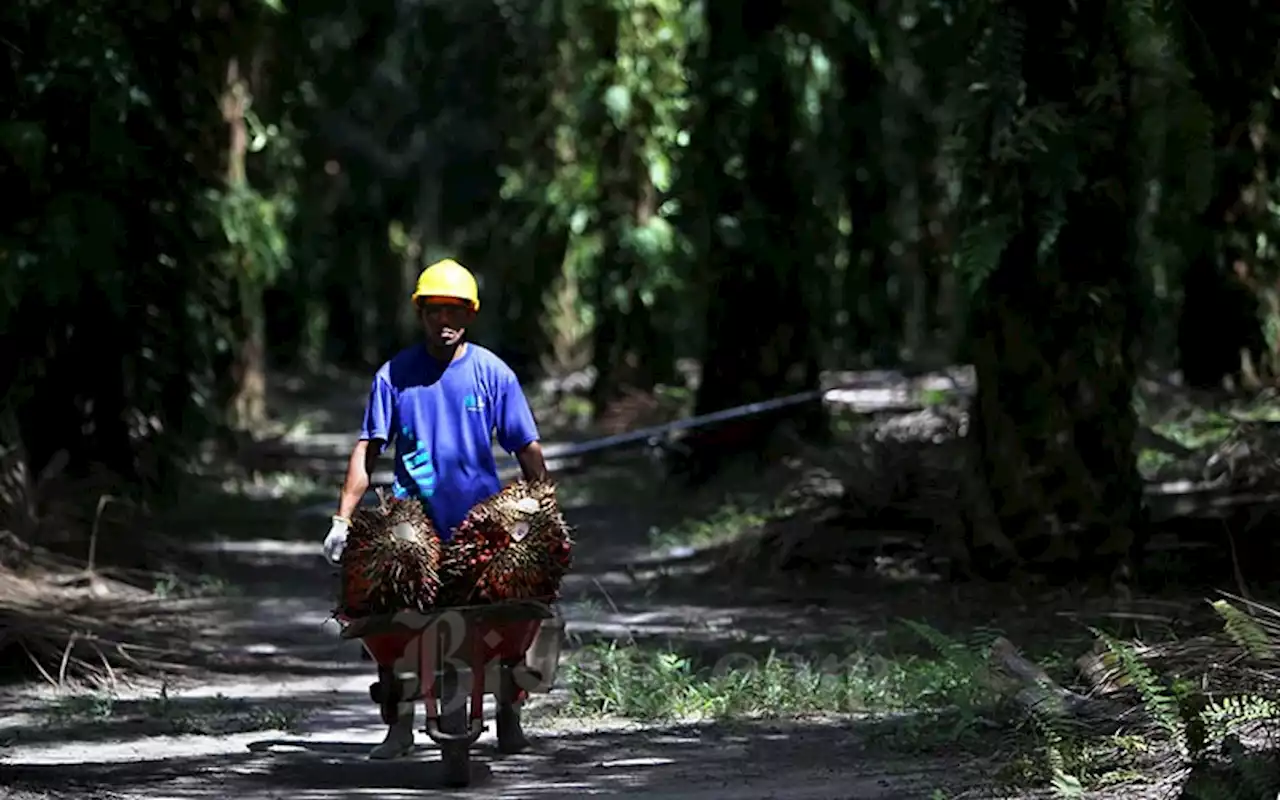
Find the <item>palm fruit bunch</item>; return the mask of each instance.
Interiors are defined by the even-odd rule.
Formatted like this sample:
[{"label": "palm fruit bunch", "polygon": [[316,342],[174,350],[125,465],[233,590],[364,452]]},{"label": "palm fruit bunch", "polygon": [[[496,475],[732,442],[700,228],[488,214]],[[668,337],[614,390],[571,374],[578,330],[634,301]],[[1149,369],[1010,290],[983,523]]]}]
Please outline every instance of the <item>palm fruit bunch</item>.
[{"label": "palm fruit bunch", "polygon": [[473,599],[474,589],[479,579],[492,560],[510,543],[510,533],[489,514],[483,503],[472,508],[468,515],[454,530],[451,538],[445,548],[441,566],[442,585],[440,604],[444,606],[465,605]]},{"label": "palm fruit bunch", "polygon": [[474,507],[455,530],[442,567],[449,604],[489,603],[528,598],[551,600],[558,594],[560,582],[572,563],[572,535],[557,503],[554,484],[548,481],[516,481]]},{"label": "palm fruit bunch", "polygon": [[381,497],[377,506],[359,508],[352,516],[350,529],[341,562],[342,584],[341,612],[350,618],[408,610],[427,612],[436,605],[441,585],[440,574],[442,547],[437,531],[418,500]]}]

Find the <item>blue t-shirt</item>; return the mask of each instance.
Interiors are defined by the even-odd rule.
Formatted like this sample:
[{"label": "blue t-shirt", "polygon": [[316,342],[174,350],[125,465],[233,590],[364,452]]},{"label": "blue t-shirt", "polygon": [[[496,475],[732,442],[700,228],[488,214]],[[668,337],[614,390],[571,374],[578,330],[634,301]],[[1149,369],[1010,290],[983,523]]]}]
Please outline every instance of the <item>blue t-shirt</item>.
[{"label": "blue t-shirt", "polygon": [[441,535],[446,540],[475,504],[493,495],[502,489],[491,447],[495,432],[498,443],[512,454],[539,438],[536,422],[513,370],[491,351],[468,342],[462,355],[448,364],[436,361],[422,344],[403,350],[382,366],[375,374],[362,425],[361,438],[394,442],[394,495],[399,498],[418,497]]}]

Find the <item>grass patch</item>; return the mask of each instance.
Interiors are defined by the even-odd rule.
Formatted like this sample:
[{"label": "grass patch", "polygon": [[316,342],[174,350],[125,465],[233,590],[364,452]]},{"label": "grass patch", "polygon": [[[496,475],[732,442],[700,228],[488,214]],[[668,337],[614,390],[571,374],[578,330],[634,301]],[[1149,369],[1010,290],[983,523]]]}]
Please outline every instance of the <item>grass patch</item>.
[{"label": "grass patch", "polygon": [[1173,455],[1163,451],[1148,449],[1141,449],[1138,455],[1138,468],[1143,477],[1149,480],[1158,475],[1160,471],[1176,463],[1178,459]]},{"label": "grass patch", "polygon": [[1216,445],[1226,440],[1239,424],[1226,415],[1210,412],[1197,412],[1182,419],[1159,423],[1151,427],[1155,432],[1189,449],[1197,450],[1203,447]]},{"label": "grass patch", "polygon": [[308,714],[302,707],[278,701],[234,699],[219,695],[197,698],[170,698],[163,691],[159,697],[136,699],[121,699],[109,693],[76,694],[61,698],[44,712],[45,727],[68,729],[84,727],[105,728],[124,736],[207,735],[213,736],[271,730],[296,731]]},{"label": "grass patch", "polygon": [[570,695],[569,712],[584,715],[608,715],[647,720],[749,718],[769,718],[823,714],[877,713],[951,709],[976,709],[994,700],[981,677],[986,654],[980,646],[953,641],[922,625],[910,625],[934,647],[931,654],[888,657],[855,649],[847,656],[806,657],[771,653],[760,660],[743,654],[726,656],[710,666],[680,652],[616,643],[589,645],[567,669],[566,682]]},{"label": "grass patch", "polygon": [[[1252,398],[1225,403],[1219,409],[1208,409],[1191,405],[1183,405],[1166,412],[1158,418],[1149,420],[1150,427],[1159,434],[1188,448],[1195,450],[1219,445],[1243,424],[1265,422],[1280,422],[1280,402],[1273,391],[1265,391]],[[1150,416],[1145,413],[1139,413],[1143,417]]]},{"label": "grass patch", "polygon": [[164,572],[156,577],[152,590],[153,595],[160,599],[193,599],[215,597],[228,597],[237,594],[237,587],[233,582],[221,577],[203,574],[192,577],[187,577],[171,572]]},{"label": "grass patch", "polygon": [[[616,642],[586,646],[562,672],[570,698],[561,713],[585,717],[612,716],[650,722],[776,719],[850,715],[859,721],[865,746],[909,753],[972,753],[995,757],[1003,766],[992,777],[996,783],[1013,787],[1049,787],[1057,797],[1080,797],[1082,792],[1141,781],[1151,760],[1152,741],[1139,734],[1086,735],[1033,718],[999,691],[987,670],[989,646],[999,632],[981,630],[968,641],[955,640],[922,623],[906,622],[888,632],[900,650],[887,653],[856,647],[843,657],[801,657],[773,652],[759,659],[730,655],[710,665],[674,648],[655,648]],[[1040,666],[1061,672],[1059,656]]]},{"label": "grass patch", "polygon": [[759,528],[786,515],[787,511],[782,505],[775,502],[771,503],[756,495],[740,494],[729,498],[706,516],[688,518],[669,528],[652,527],[649,532],[650,545],[656,549],[667,549],[677,547],[705,547],[730,541],[745,533]]},{"label": "grass patch", "polygon": [[946,405],[955,401],[955,394],[952,390],[938,389],[925,389],[920,392],[920,400],[922,404],[927,407],[933,407]]}]

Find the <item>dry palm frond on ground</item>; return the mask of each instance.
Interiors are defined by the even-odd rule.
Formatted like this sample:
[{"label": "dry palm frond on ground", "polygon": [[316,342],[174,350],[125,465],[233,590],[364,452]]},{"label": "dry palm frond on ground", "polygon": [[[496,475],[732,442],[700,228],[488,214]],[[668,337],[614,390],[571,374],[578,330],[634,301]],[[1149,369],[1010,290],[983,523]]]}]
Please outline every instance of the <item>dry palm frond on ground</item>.
[{"label": "dry palm frond on ground", "polygon": [[342,594],[340,612],[352,617],[391,612],[408,609],[426,612],[436,605],[440,588],[441,544],[439,537],[419,500],[383,499],[376,507],[359,509],[353,514],[348,542],[342,558]]},{"label": "dry palm frond on ground", "polygon": [[445,597],[448,604],[487,603],[526,598],[551,599],[558,594],[560,583],[572,563],[572,535],[558,505],[554,484],[547,481],[517,481],[475,506],[455,531],[447,549],[443,569],[447,589]]},{"label": "dry palm frond on ground", "polygon": [[[1117,640],[1099,631],[1094,651],[1077,659],[1076,665],[1090,689],[1087,695],[1075,695],[1067,720],[1057,719],[1056,730],[1114,743],[1117,735],[1142,737],[1147,770],[1164,775],[1190,767],[1235,762],[1247,754],[1274,750],[1280,731],[1280,665],[1275,637],[1280,631],[1280,612],[1230,595],[1211,603],[1223,626],[1217,633],[1152,644]],[[1065,691],[1051,686],[1057,694]]]},{"label": "dry palm frond on ground", "polygon": [[36,677],[56,685],[80,683],[110,688],[130,677],[187,669],[200,654],[188,646],[175,650],[174,643],[191,642],[196,611],[209,601],[160,599],[134,587],[94,575],[88,583],[74,579],[82,574],[64,575],[44,572],[32,577],[11,573],[0,575],[0,672]]},{"label": "dry palm frond on ground", "polygon": [[1132,689],[1136,682],[1133,673],[1139,664],[1153,674],[1192,682],[1199,690],[1212,694],[1261,692],[1280,693],[1280,613],[1270,607],[1228,594],[1210,603],[1222,625],[1220,631],[1169,641],[1146,643],[1137,641],[1122,643],[1099,637],[1093,652],[1076,659],[1077,668],[1096,692],[1105,694]]}]

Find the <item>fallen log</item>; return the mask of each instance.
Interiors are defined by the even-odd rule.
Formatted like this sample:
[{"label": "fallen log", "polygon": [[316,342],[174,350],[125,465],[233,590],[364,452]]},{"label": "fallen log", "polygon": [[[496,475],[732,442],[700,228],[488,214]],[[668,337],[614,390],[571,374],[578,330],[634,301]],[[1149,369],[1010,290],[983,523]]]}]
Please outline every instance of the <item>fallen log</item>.
[{"label": "fallen log", "polygon": [[1056,718],[1081,715],[1090,703],[1090,699],[1060,686],[1040,667],[1024,657],[1008,639],[1000,636],[992,645],[988,659],[989,676],[993,688],[1031,714]]}]

